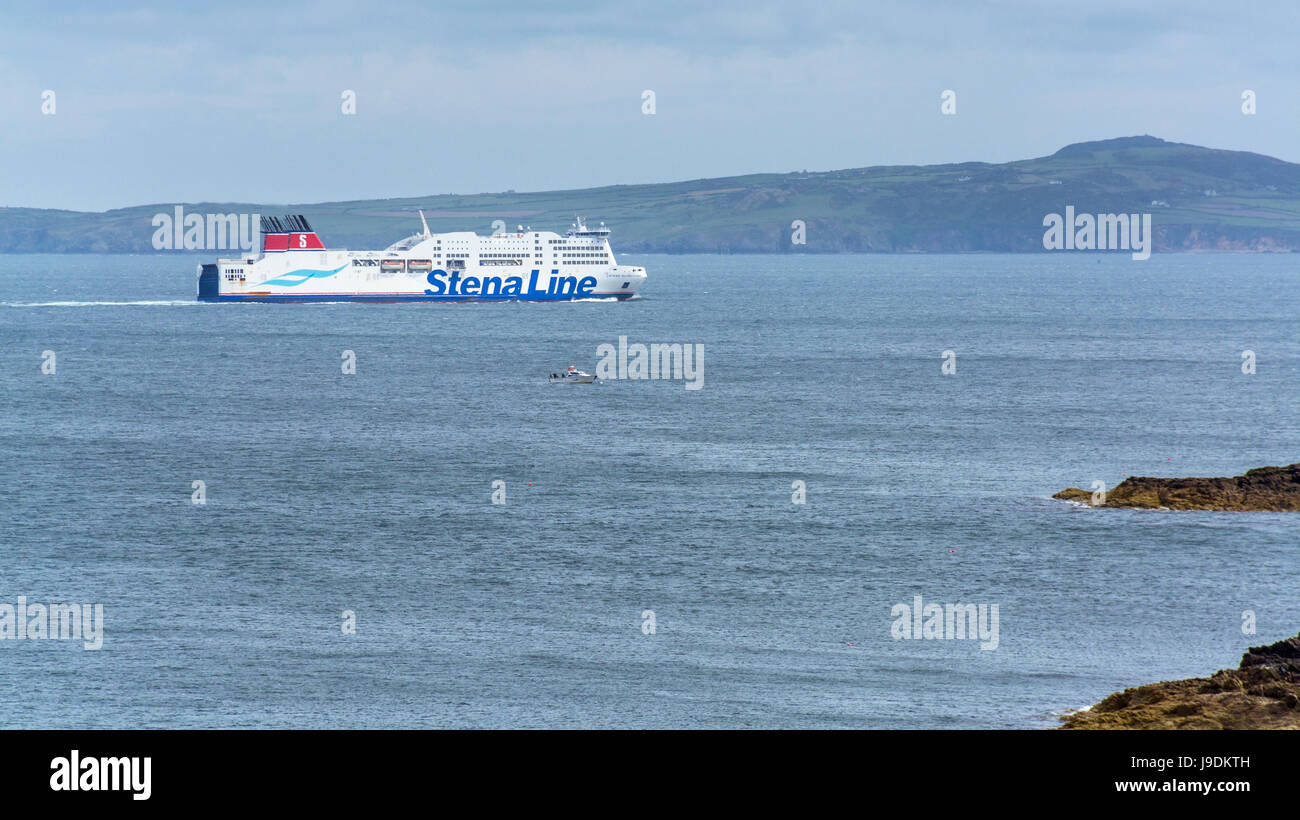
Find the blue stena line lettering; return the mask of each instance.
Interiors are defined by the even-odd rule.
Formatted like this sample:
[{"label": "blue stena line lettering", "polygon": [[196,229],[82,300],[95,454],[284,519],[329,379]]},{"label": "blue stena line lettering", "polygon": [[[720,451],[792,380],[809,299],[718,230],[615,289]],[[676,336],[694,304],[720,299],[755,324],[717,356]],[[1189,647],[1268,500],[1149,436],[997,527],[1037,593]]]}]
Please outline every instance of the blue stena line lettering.
[{"label": "blue stena line lettering", "polygon": [[574,276],[559,276],[559,270],[553,268],[544,290],[538,287],[539,269],[532,270],[525,291],[522,277],[516,276],[503,277],[493,276],[461,276],[462,271],[454,271],[449,274],[443,270],[437,269],[428,273],[427,280],[431,288],[424,291],[426,295],[441,296],[526,298],[534,296],[583,298],[590,296],[597,284],[597,279],[593,276],[578,277]]}]

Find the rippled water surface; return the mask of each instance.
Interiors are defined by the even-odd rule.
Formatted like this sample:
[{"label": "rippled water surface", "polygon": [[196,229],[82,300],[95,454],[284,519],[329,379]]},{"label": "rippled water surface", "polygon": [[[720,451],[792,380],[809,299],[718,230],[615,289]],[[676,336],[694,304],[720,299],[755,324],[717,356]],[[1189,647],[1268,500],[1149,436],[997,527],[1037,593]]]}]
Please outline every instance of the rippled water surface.
[{"label": "rippled water surface", "polygon": [[[439,305],[211,305],[194,303],[194,258],[0,255],[0,602],[101,602],[105,612],[104,648],[87,652],[78,641],[0,640],[0,721],[7,727],[1040,727],[1123,686],[1234,667],[1244,649],[1300,630],[1300,516],[1087,510],[1049,499],[1057,489],[1140,475],[1232,475],[1258,465],[1300,462],[1300,258],[1293,255],[1019,256],[646,256],[619,260],[649,268],[643,297],[626,303]],[[545,374],[570,364],[592,371],[600,343],[702,343],[705,387],[690,391],[679,381],[614,381],[587,386],[548,386]],[[998,648],[985,652],[972,640],[894,640],[892,606],[924,602],[998,604]],[[1258,373],[1241,373],[1242,350],[1256,352]],[[941,375],[943,350],[955,351],[957,374]],[[1258,634],[1242,634],[1243,610],[1257,614]],[[505,481],[507,504],[491,504],[493,481]],[[205,482],[207,505],[192,504],[193,481]],[[792,504],[794,481],[806,482],[806,505]],[[343,634],[343,610],[356,613],[356,635]],[[355,376],[340,369],[345,350],[356,353]],[[45,350],[55,351],[56,373],[41,373]],[[643,611],[654,611],[655,634],[643,634]]]}]

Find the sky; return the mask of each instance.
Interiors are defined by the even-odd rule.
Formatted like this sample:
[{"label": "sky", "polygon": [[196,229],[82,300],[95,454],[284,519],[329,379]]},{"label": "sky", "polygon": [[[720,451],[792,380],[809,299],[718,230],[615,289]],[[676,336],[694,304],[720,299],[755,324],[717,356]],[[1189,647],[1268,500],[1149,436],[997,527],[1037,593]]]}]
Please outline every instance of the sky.
[{"label": "sky", "polygon": [[[1300,12],[1294,0],[1235,3],[1171,0],[880,2],[533,2],[520,9],[506,3],[333,2],[234,2],[188,6],[6,0],[0,10],[0,206],[93,210],[171,202],[303,203],[436,194],[565,189],[770,172],[973,161],[1001,162],[1047,155],[1070,143],[1137,134],[1300,161]],[[955,91],[956,114],[941,113],[941,94]],[[1242,113],[1243,91],[1255,92],[1256,114]],[[344,113],[344,92],[355,94],[355,114]],[[654,91],[654,114],[644,113],[646,91]]]}]

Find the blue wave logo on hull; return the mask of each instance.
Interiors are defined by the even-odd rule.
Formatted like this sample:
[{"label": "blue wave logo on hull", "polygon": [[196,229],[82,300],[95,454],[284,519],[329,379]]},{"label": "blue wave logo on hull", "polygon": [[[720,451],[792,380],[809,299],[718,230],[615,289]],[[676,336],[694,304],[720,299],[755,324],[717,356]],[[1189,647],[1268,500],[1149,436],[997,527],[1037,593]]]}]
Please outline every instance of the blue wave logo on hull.
[{"label": "blue wave logo on hull", "polygon": [[432,289],[425,289],[425,295],[432,296],[467,297],[536,300],[585,298],[591,296],[598,281],[594,276],[560,276],[558,270],[552,270],[544,288],[539,286],[539,270],[533,269],[526,287],[522,277],[518,276],[499,277],[495,276],[462,276],[460,271],[447,272],[442,270],[434,270],[428,274],[427,280]]},{"label": "blue wave logo on hull", "polygon": [[273,279],[264,281],[254,286],[269,285],[275,285],[291,287],[313,279],[325,278],[334,276],[349,266],[345,264],[333,270],[298,269],[281,275]]}]

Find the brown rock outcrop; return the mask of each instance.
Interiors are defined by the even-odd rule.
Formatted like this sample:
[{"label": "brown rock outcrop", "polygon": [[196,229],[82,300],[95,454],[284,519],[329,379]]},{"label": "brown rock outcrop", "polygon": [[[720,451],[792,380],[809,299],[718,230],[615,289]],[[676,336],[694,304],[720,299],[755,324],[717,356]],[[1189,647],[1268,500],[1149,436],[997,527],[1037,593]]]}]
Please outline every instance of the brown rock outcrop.
[{"label": "brown rock outcrop", "polygon": [[[1268,511],[1300,512],[1300,463],[1282,467],[1263,467],[1250,470],[1241,476],[1210,478],[1179,478],[1129,477],[1106,494],[1105,503],[1097,506],[1181,510]],[[1092,493],[1076,488],[1069,488],[1055,494],[1054,498],[1091,504]]]},{"label": "brown rock outcrop", "polygon": [[1300,729],[1300,639],[1300,635],[1266,646],[1252,647],[1244,654],[1237,670],[1220,670],[1210,677],[1143,685],[1110,695],[1089,710],[1073,713],[1063,718],[1062,729]]}]

